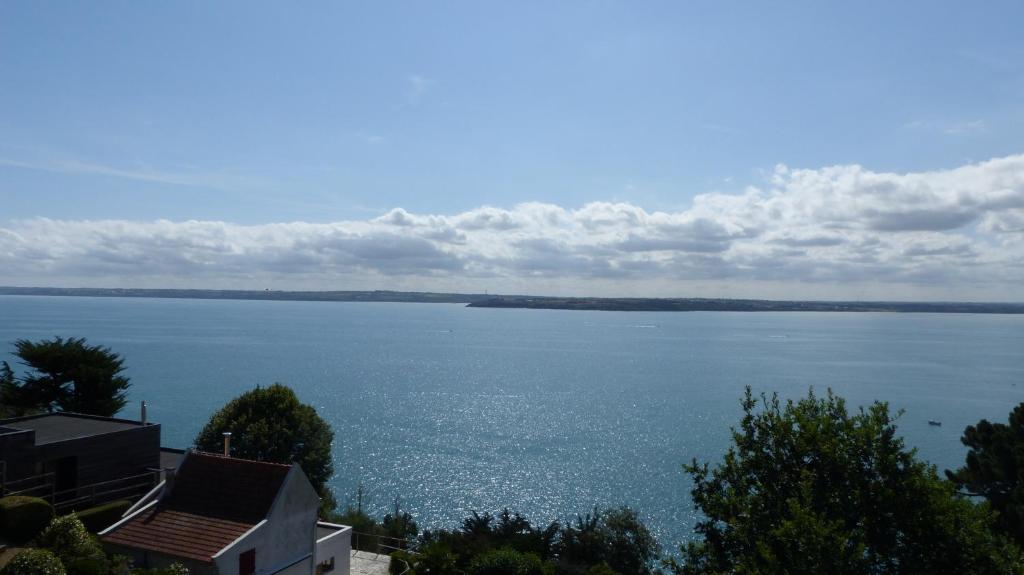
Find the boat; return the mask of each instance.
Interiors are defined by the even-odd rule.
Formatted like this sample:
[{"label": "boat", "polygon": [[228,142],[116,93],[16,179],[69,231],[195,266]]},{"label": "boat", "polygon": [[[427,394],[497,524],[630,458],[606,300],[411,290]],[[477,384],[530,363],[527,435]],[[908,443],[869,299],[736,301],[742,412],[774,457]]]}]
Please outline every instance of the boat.
[{"label": "boat", "polygon": [[928,423],[929,425],[934,426],[940,426],[942,425],[941,421],[933,420],[929,420]]}]

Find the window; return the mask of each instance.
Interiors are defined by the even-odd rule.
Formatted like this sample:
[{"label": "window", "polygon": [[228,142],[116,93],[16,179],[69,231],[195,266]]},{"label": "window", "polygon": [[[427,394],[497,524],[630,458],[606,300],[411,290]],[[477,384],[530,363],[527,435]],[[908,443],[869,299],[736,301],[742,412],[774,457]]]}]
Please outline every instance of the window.
[{"label": "window", "polygon": [[256,568],[256,561],[255,550],[254,548],[239,554],[239,575],[254,575]]}]

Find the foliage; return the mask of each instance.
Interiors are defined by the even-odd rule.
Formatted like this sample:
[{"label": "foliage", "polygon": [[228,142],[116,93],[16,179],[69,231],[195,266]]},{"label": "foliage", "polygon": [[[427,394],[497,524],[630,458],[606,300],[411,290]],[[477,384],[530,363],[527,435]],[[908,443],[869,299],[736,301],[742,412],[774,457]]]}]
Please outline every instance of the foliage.
[{"label": "foliage", "polygon": [[584,573],[597,564],[603,563],[614,571],[639,575],[651,573],[651,564],[658,558],[660,551],[658,544],[634,511],[626,506],[602,511],[597,510],[583,517],[578,516],[575,524],[568,524],[561,531],[559,545],[560,572],[571,573]]},{"label": "foliage", "polygon": [[956,494],[951,484],[938,478],[934,468],[918,460],[914,451],[904,448],[886,404],[877,402],[853,415],[847,412],[844,401],[830,393],[820,400],[811,392],[807,398],[781,405],[778,397],[755,399],[748,388],[742,404],[745,415],[721,464],[712,469],[695,461],[684,467],[694,480],[693,501],[705,517],[695,528],[701,539],[684,547],[681,562],[669,561],[666,566],[676,573],[1005,573],[1022,572],[1019,549],[990,531],[991,513]]},{"label": "foliage", "polygon": [[387,551],[387,547],[404,549],[414,540],[419,531],[418,526],[410,514],[401,510],[400,500],[396,498],[392,512],[385,515],[381,523],[358,508],[347,507],[344,513],[335,513],[328,515],[331,522],[352,526],[353,531],[352,547],[356,549],[376,552]]},{"label": "foliage", "polygon": [[44,547],[50,550],[68,566],[72,560],[83,558],[103,559],[104,555],[101,547],[90,535],[83,524],[74,513],[54,518],[38,537],[37,542],[40,547]]},{"label": "foliage", "polygon": [[408,558],[416,575],[491,573],[511,573],[520,568],[530,572],[556,573],[567,575],[613,575],[617,573],[639,575],[651,573],[651,565],[658,557],[658,546],[636,513],[627,507],[592,512],[565,526],[556,520],[543,527],[535,526],[522,516],[507,509],[496,515],[473,512],[457,530],[426,531],[418,539],[417,554]]},{"label": "foliage", "polygon": [[89,532],[96,533],[112,525],[121,519],[123,515],[132,505],[131,500],[116,500],[89,508],[77,513],[78,518]]},{"label": "foliage", "polygon": [[0,536],[14,543],[22,543],[30,540],[46,527],[54,517],[53,507],[46,501],[40,498],[23,496],[9,496],[0,499]]},{"label": "foliage", "polygon": [[0,575],[65,575],[66,572],[62,563],[54,554],[44,549],[30,549],[19,551],[4,568],[0,571]]},{"label": "foliage", "polygon": [[172,563],[168,568],[148,569],[138,569],[132,570],[131,575],[189,575],[189,570],[180,563]]},{"label": "foliage", "polygon": [[33,342],[22,338],[15,342],[16,354],[31,371],[18,381],[6,364],[0,373],[2,395],[11,408],[20,411],[42,410],[49,411],[59,410],[111,417],[125,406],[129,379],[123,376],[123,358],[106,347],[89,345],[84,338],[56,338]]},{"label": "foliage", "polygon": [[332,429],[316,412],[314,408],[299,401],[293,390],[279,383],[266,387],[258,387],[235,398],[214,414],[195,440],[195,447],[203,451],[218,452],[222,450],[224,432],[232,432],[231,455],[243,458],[289,464],[293,462],[299,464],[324,502],[323,510],[334,508],[334,499],[326,484],[333,473],[331,454]]},{"label": "foliage", "polygon": [[524,553],[508,548],[490,550],[475,558],[469,566],[468,575],[546,575],[554,572],[553,565],[545,565],[537,555],[530,553]]},{"label": "foliage", "polygon": [[947,471],[947,477],[955,483],[959,489],[964,489],[972,494],[984,497],[997,514],[997,528],[1016,540],[1019,545],[1024,545],[1024,402],[1013,409],[1009,415],[1007,424],[991,423],[983,419],[975,426],[967,426],[961,439],[962,443],[970,448],[966,458],[966,465],[955,472]]},{"label": "foliage", "polygon": [[18,385],[13,371],[7,361],[4,361],[0,363],[0,419],[4,419],[24,415],[29,411],[22,403],[20,399],[20,389]]}]

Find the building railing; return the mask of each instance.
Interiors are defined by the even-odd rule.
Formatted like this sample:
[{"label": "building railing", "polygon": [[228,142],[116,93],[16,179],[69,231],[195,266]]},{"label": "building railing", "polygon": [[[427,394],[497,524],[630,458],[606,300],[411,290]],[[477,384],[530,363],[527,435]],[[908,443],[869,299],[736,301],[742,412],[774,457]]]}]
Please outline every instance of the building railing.
[{"label": "building railing", "polygon": [[154,486],[157,479],[153,473],[148,472],[140,474],[84,485],[57,491],[54,473],[46,473],[12,481],[4,481],[0,488],[0,496],[22,495],[42,498],[52,504],[57,512],[67,512],[104,503],[118,499],[134,499],[142,496]]},{"label": "building railing", "polygon": [[[416,552],[410,549],[410,541],[405,539],[355,531],[353,529],[352,544],[352,550],[374,553],[378,555],[386,555],[390,556],[394,551],[404,551],[411,554],[416,554]],[[404,575],[411,570],[410,564],[402,558],[396,558],[404,564],[404,568],[399,575]]]}]

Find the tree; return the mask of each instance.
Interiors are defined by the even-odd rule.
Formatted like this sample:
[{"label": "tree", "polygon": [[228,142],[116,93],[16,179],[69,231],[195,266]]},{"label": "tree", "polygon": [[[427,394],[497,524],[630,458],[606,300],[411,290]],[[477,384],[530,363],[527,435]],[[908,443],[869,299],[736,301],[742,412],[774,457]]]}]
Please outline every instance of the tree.
[{"label": "tree", "polygon": [[15,378],[13,371],[8,363],[5,361],[0,363],[0,419],[13,417],[24,414],[25,408],[21,405],[20,396],[20,389]]},{"label": "tree", "polygon": [[967,426],[960,441],[970,449],[966,457],[966,465],[955,472],[946,471],[946,476],[960,488],[971,494],[984,497],[997,514],[997,527],[1015,540],[1019,544],[1024,545],[1024,402],[1013,409],[1009,415],[1007,424],[994,423],[982,420],[975,426]]},{"label": "tree", "polygon": [[104,416],[113,416],[124,407],[130,382],[122,373],[124,369],[123,358],[104,346],[87,344],[85,338],[57,338],[33,342],[22,338],[15,342],[16,354],[31,371],[18,381],[6,363],[0,369],[0,395],[9,408],[21,412],[40,410],[51,412],[57,410]]},{"label": "tree", "polygon": [[278,382],[268,387],[258,387],[237,397],[213,414],[194,442],[196,448],[203,451],[218,452],[222,450],[224,432],[232,432],[231,454],[242,458],[286,464],[297,463],[303,470],[324,502],[322,510],[334,509],[334,498],[326,484],[333,473],[331,450],[333,432],[328,424],[318,415],[313,407],[300,402],[292,389]]},{"label": "tree", "polygon": [[608,509],[577,517],[575,524],[569,523],[562,529],[558,546],[559,566],[561,573],[586,573],[595,566],[603,563],[605,567],[616,572],[640,575],[651,573],[651,564],[658,558],[660,551],[658,544],[641,520],[636,512],[628,507]]},{"label": "tree", "polygon": [[684,547],[682,560],[667,562],[672,572],[686,574],[709,573],[1022,573],[1020,551],[1004,537],[991,532],[992,516],[988,509],[956,494],[952,484],[939,478],[934,467],[918,460],[915,451],[904,447],[885,403],[877,403],[850,415],[843,400],[830,393],[820,399],[811,392],[806,398],[781,404],[778,397],[755,399],[748,388],[742,404],[745,415],[721,464],[712,469],[695,461],[684,467],[694,480],[693,501],[705,517],[695,528],[700,539]]}]

